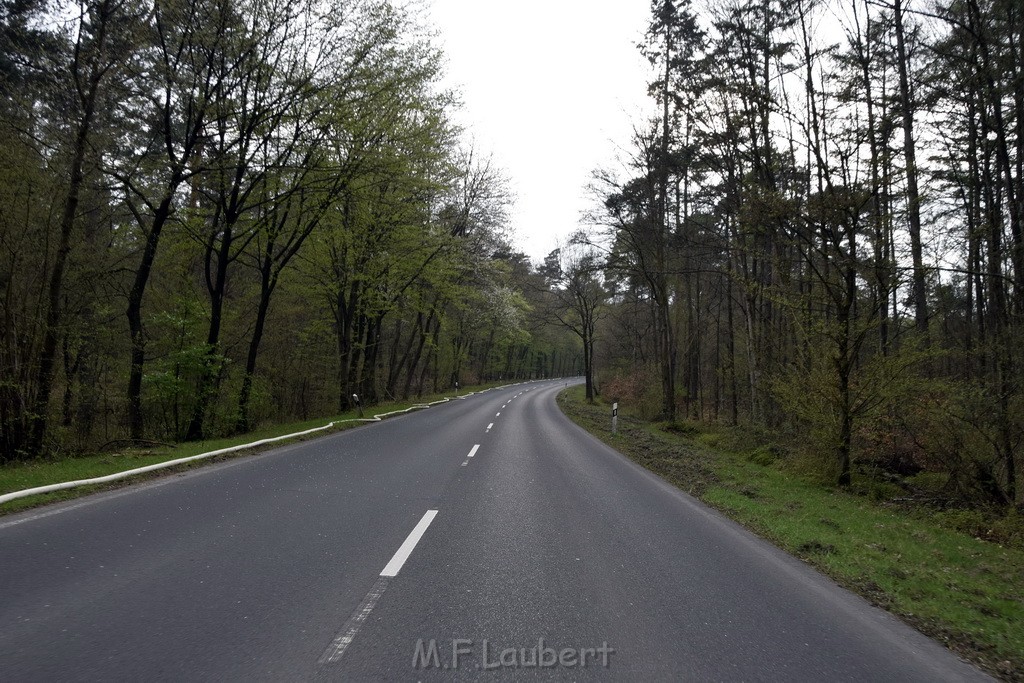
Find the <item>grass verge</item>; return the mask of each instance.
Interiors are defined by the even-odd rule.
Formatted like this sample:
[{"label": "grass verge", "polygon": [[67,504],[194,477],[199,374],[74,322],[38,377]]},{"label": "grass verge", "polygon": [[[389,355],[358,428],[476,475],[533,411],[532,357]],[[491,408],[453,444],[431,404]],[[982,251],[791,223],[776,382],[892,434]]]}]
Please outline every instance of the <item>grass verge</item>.
[{"label": "grass verge", "polygon": [[611,435],[608,405],[587,405],[580,387],[564,390],[557,399],[562,410],[570,419],[646,468],[822,571],[844,586],[894,614],[998,678],[1024,682],[1024,548],[1005,547],[939,524],[936,520],[860,495],[826,486],[787,470],[781,460],[771,458],[764,447],[736,453],[716,446],[726,440],[711,427],[648,424],[619,410],[619,434]]},{"label": "grass verge", "polygon": [[[0,466],[0,494],[63,482],[94,478],[233,446],[311,429],[336,421],[357,418],[358,414],[354,412],[297,422],[268,426],[247,434],[211,440],[178,444],[164,447],[136,448],[57,459],[42,459]],[[103,484],[85,486],[26,497],[0,504],[0,516],[38,506],[79,497],[99,491],[123,487],[128,485],[277,447],[295,441],[320,437],[366,423],[346,422],[324,431],[275,443],[200,460]],[[367,417],[453,396],[449,393],[423,397],[415,400],[385,403],[363,409]],[[493,383],[460,389],[460,395],[499,386],[504,383]]]}]

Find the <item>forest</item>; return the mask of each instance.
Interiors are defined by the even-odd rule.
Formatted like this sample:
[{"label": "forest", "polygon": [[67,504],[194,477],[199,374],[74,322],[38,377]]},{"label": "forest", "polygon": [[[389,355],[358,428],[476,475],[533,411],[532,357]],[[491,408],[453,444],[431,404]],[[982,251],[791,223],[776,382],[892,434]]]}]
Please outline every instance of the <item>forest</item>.
[{"label": "forest", "polygon": [[654,70],[648,91],[659,113],[637,129],[618,164],[595,173],[592,253],[605,261],[610,300],[600,314],[598,366],[606,368],[605,392],[643,404],[651,419],[712,420],[775,429],[842,487],[858,472],[937,478],[949,495],[1000,507],[1021,505],[1018,471],[1024,413],[1021,388],[1024,297],[1024,62],[1024,6],[1013,0],[791,0],[712,0],[698,7],[684,0],[655,0],[642,50]]},{"label": "forest", "polygon": [[74,455],[116,439],[194,440],[248,431],[261,422],[332,415],[351,406],[355,394],[364,405],[453,388],[458,383],[569,373],[579,362],[579,350],[563,330],[532,328],[526,312],[546,307],[540,281],[526,257],[511,250],[506,217],[511,196],[501,170],[467,144],[449,116],[458,101],[439,84],[442,59],[417,12],[378,0],[158,0],[101,0],[62,5],[13,0],[3,3],[0,216],[0,462]]},{"label": "forest", "polygon": [[841,487],[865,470],[939,478],[950,494],[1004,508],[1022,504],[1017,468],[1024,429],[1024,233],[1024,9],[1013,0],[722,0],[654,0],[640,51],[650,61],[650,115],[585,188],[593,207],[571,238],[539,263],[516,251],[507,224],[512,195],[499,163],[471,145],[453,120],[459,97],[441,86],[443,58],[416,6],[377,0],[79,0],[78,4],[1,0],[0,18],[0,463],[82,454],[116,439],[183,441],[247,432],[259,424],[330,415],[350,408],[355,394],[366,404],[434,393],[473,383],[583,374],[591,401],[599,392],[662,422],[711,421],[781,434]]}]

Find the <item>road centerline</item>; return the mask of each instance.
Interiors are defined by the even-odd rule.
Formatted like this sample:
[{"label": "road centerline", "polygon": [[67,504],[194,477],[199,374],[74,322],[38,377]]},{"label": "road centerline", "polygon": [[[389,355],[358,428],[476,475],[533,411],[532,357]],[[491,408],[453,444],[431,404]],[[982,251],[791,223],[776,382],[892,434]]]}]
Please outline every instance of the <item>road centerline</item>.
[{"label": "road centerline", "polygon": [[432,522],[438,511],[436,510],[428,510],[423,516],[379,575],[383,577],[395,577],[399,572]]},{"label": "road centerline", "polygon": [[380,574],[374,585],[331,643],[319,659],[319,665],[332,664],[340,660],[383,594],[391,579],[397,575],[437,514],[437,510],[428,510],[410,533]]},{"label": "road centerline", "polygon": [[478,450],[480,446],[479,444],[475,444],[469,453],[467,457],[467,458],[471,458],[474,457]]},{"label": "road centerline", "polygon": [[319,661],[320,665],[335,663],[341,658],[374,608],[387,587],[390,580],[388,577],[380,576],[355,611],[347,621],[338,634],[322,655]]}]

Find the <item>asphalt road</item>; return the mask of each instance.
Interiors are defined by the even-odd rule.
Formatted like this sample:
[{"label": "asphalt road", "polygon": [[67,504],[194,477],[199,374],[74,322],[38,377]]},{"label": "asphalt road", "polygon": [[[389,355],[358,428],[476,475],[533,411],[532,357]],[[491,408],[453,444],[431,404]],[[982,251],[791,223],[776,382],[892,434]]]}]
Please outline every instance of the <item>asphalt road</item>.
[{"label": "asphalt road", "polygon": [[0,681],[426,680],[530,678],[631,680],[928,681],[984,679],[981,673],[936,644],[605,447],[563,417],[553,400],[564,381],[515,385],[353,430],[77,501],[0,519]]}]

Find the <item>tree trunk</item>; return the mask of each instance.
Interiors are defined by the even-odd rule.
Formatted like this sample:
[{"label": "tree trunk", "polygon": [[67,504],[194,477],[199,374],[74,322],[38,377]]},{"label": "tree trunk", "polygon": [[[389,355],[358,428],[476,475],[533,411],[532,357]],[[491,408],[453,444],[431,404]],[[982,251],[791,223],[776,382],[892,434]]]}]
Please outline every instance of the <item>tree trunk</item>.
[{"label": "tree trunk", "polygon": [[142,409],[142,383],[145,358],[145,339],[141,311],[144,295],[153,266],[162,229],[170,216],[173,194],[179,184],[172,179],[170,185],[172,189],[162,200],[155,213],[143,250],[141,261],[128,296],[126,315],[128,319],[131,342],[131,361],[127,396],[128,402],[128,420],[130,436],[134,439],[141,439],[144,431],[144,421]]},{"label": "tree trunk", "polygon": [[252,429],[250,410],[251,391],[256,368],[258,353],[268,316],[270,300],[277,283],[276,279],[270,272],[270,265],[266,263],[261,274],[261,290],[254,330],[249,345],[245,370],[239,400],[238,416],[235,428],[235,433],[245,433]]},{"label": "tree trunk", "polygon": [[49,407],[62,319],[61,296],[68,257],[71,249],[71,235],[75,225],[81,190],[84,180],[84,165],[89,135],[95,111],[94,104],[99,78],[97,75],[83,104],[84,108],[76,135],[72,156],[69,183],[61,218],[59,243],[47,291],[47,310],[42,348],[36,383],[37,393],[30,419],[30,438],[27,451],[34,454],[41,452],[48,425]]},{"label": "tree trunk", "polygon": [[195,441],[204,439],[208,406],[214,392],[220,363],[219,354],[219,337],[222,325],[223,307],[226,290],[226,276],[229,262],[232,239],[230,227],[225,227],[220,237],[220,248],[215,251],[211,245],[207,250],[206,261],[208,274],[211,259],[216,259],[216,268],[213,282],[209,280],[211,301],[211,315],[206,344],[205,359],[194,411],[184,440]]},{"label": "tree trunk", "polygon": [[[427,337],[436,313],[436,308],[432,308],[425,322],[418,327],[418,340],[412,361],[409,367],[403,392],[403,398],[408,398],[411,393],[411,387],[420,362],[422,357],[422,353],[426,343]],[[422,388],[424,379],[421,375],[420,380],[420,389],[419,393],[422,393]]]},{"label": "tree trunk", "polygon": [[897,47],[897,62],[899,78],[899,93],[901,109],[906,169],[909,231],[912,259],[912,292],[915,314],[915,327],[928,341],[928,318],[926,276],[924,267],[921,228],[920,196],[918,186],[918,172],[914,137],[913,104],[911,97],[908,70],[908,58],[905,43],[902,0],[893,0],[894,24]]}]

